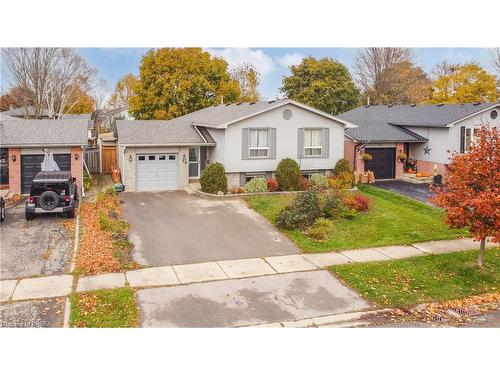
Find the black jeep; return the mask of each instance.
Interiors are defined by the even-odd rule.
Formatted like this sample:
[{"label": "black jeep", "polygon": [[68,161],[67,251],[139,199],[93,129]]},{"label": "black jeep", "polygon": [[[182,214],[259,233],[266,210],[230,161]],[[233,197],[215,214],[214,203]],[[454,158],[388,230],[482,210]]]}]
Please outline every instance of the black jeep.
[{"label": "black jeep", "polygon": [[63,213],[70,218],[74,217],[78,199],[78,191],[75,178],[71,176],[71,172],[67,171],[52,171],[48,172],[40,172],[36,174],[32,181],[30,194],[26,204],[25,216],[27,220],[34,219],[36,214],[45,213]]}]

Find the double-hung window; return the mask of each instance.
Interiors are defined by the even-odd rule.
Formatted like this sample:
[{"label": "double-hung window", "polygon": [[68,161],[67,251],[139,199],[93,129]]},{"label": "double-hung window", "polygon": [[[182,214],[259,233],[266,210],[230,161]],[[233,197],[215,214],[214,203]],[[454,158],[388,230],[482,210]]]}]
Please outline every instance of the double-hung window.
[{"label": "double-hung window", "polygon": [[304,156],[309,157],[321,156],[323,152],[323,133],[322,129],[304,129]]},{"label": "double-hung window", "polygon": [[264,158],[269,156],[269,129],[249,129],[249,158]]}]

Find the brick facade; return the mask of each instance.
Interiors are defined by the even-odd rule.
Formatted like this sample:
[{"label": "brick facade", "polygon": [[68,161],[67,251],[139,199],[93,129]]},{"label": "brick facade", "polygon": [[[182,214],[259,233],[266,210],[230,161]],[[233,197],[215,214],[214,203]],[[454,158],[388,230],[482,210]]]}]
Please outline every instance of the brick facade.
[{"label": "brick facade", "polygon": [[[21,194],[21,149],[17,148],[10,148],[9,151],[9,192],[16,194]],[[14,163],[13,158],[16,158],[15,162]]]},{"label": "brick facade", "polygon": [[76,182],[79,189],[80,195],[82,191],[83,177],[83,150],[79,147],[73,147],[70,149],[71,161],[71,171],[72,177],[76,177]]},{"label": "brick facade", "polygon": [[435,165],[437,166],[438,170],[438,174],[441,174],[445,179],[448,172],[448,166],[447,164],[431,162],[429,161],[417,160],[417,168],[418,172],[424,172],[431,173],[434,166]]}]

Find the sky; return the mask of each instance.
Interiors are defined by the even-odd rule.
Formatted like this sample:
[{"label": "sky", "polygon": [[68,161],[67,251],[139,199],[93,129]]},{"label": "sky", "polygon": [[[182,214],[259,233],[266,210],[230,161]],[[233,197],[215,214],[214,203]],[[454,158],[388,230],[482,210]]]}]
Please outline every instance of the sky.
[{"label": "sky", "polygon": [[[289,66],[300,62],[303,57],[312,56],[316,58],[331,57],[338,60],[349,68],[351,72],[357,50],[356,48],[204,48],[211,53],[223,57],[228,63],[230,68],[247,61],[253,63],[261,74],[261,83],[259,90],[264,100],[270,100],[280,96],[279,90],[283,76],[290,75]],[[137,75],[141,58],[148,49],[144,48],[77,48],[79,54],[87,60],[90,64],[98,69],[99,76],[107,81],[109,93],[113,91],[114,86],[121,77],[129,73]],[[426,71],[430,71],[436,64],[445,60],[452,63],[463,63],[472,60],[479,62],[485,69],[490,70],[488,61],[489,55],[489,50],[485,48],[414,48],[416,56],[415,62]],[[2,64],[2,72],[1,87],[4,91],[9,87],[8,78],[8,73]]]}]

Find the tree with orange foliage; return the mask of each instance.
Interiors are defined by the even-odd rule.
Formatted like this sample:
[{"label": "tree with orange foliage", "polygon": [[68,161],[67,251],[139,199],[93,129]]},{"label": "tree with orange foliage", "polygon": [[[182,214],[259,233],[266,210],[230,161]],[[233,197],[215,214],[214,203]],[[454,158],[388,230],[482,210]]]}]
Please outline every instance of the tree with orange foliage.
[{"label": "tree with orange foliage", "polygon": [[482,126],[474,140],[469,147],[467,153],[461,154],[454,153],[451,157],[452,162],[449,167],[449,173],[446,181],[442,187],[436,188],[435,202],[446,211],[446,223],[453,228],[468,228],[473,237],[480,242],[478,265],[483,268],[485,245],[487,237],[492,237],[493,242],[500,242],[500,135],[499,129]]}]

